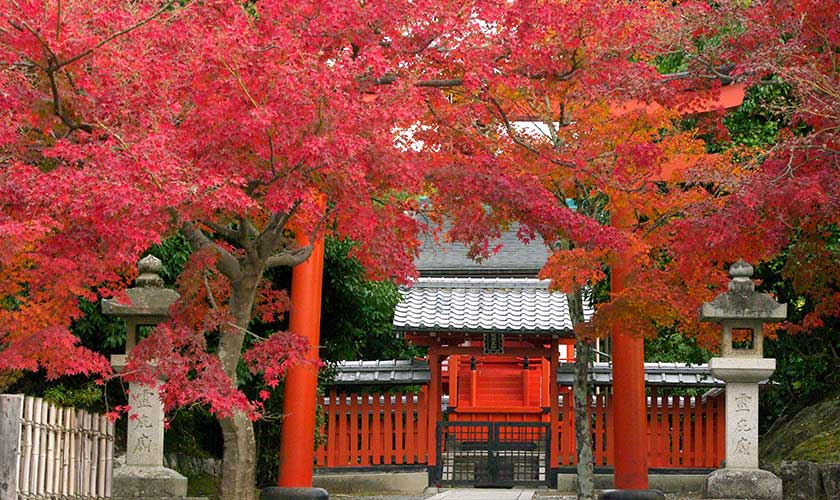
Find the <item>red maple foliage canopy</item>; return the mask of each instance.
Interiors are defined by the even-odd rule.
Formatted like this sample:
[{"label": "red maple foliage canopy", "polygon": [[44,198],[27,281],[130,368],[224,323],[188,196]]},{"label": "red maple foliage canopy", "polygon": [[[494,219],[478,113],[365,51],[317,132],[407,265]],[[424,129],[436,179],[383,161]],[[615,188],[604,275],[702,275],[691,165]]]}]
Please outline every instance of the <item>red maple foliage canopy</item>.
[{"label": "red maple foliage canopy", "polygon": [[[518,219],[523,240],[540,234],[555,250],[543,274],[566,292],[600,279],[619,258],[633,265],[628,286],[600,307],[589,329],[601,335],[618,322],[643,334],[676,322],[696,333],[695,306],[713,296],[724,280],[723,263],[742,257],[758,263],[797,239],[789,274],[820,302],[811,324],[840,311],[839,267],[823,256],[836,255],[830,230],[838,224],[838,85],[836,1],[682,3],[603,1],[485,1],[399,0],[390,2],[299,0],[234,1],[0,0],[0,301],[0,369],[45,369],[50,377],[66,373],[108,374],[107,360],[79,346],[68,325],[80,315],[79,297],[96,300],[128,285],[138,256],[153,243],[181,230],[195,251],[179,283],[183,298],[172,321],[135,347],[134,376],[145,380],[164,373],[167,406],[201,401],[224,413],[254,409],[236,389],[236,369],[251,317],[282,315],[287,304],[282,292],[265,287],[265,270],[300,263],[312,249],[295,243],[294,234],[331,233],[357,242],[353,252],[375,277],[411,278],[420,213],[434,207],[433,221],[446,214],[452,224],[449,237],[471,243],[474,256],[485,257],[496,250],[486,242]],[[712,111],[697,94],[713,99],[731,79],[759,83],[776,76],[793,86],[799,102],[791,126],[777,146],[751,163],[733,155],[708,155],[697,131],[679,126],[682,114]],[[272,385],[305,346],[285,331],[259,341],[244,359]],[[688,72],[664,77],[655,70],[656,58],[674,52],[689,59]],[[204,332],[222,331],[216,355],[210,355]]]}]

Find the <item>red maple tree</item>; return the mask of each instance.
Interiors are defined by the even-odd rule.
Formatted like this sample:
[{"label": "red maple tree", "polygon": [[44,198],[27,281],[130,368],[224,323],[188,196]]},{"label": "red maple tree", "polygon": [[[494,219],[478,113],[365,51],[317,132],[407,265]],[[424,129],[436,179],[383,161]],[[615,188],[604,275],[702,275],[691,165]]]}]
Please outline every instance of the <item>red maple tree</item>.
[{"label": "red maple tree", "polygon": [[[694,330],[696,305],[714,295],[726,260],[766,258],[785,244],[795,227],[818,230],[836,221],[836,50],[836,28],[815,2],[791,2],[799,16],[761,4],[710,9],[704,3],[487,1],[307,2],[276,0],[244,4],[227,0],[164,2],[2,0],[0,169],[0,297],[0,368],[46,368],[49,375],[110,372],[105,359],[81,348],[67,327],[79,314],[78,297],[95,300],[127,285],[138,256],[150,245],[180,229],[196,251],[180,283],[184,298],[173,320],[135,348],[135,369],[152,357],[171,382],[163,388],[167,405],[204,402],[220,412],[226,436],[224,498],[253,498],[253,432],[248,418],[254,408],[236,389],[236,371],[248,325],[262,302],[261,314],[281,313],[284,301],[262,283],[267,268],[300,263],[311,249],[295,245],[293,234],[330,231],[358,242],[353,252],[374,275],[406,279],[413,274],[420,192],[453,221],[450,237],[472,243],[476,257],[495,251],[486,243],[514,220],[523,221],[522,238],[540,234],[557,250],[543,273],[564,291],[601,278],[617,257],[633,262],[632,283],[600,307],[589,329],[602,334],[619,321],[643,334],[674,321]],[[719,90],[721,77],[764,78],[769,71],[797,82],[803,103],[796,119],[811,128],[806,140],[795,134],[758,168],[741,168],[725,156],[707,155],[696,133],[674,126],[679,114],[698,110],[684,91]],[[303,346],[281,331],[244,355],[254,370],[281,376],[274,359],[292,361]],[[688,41],[738,18],[746,27],[717,53],[694,54]],[[677,50],[697,56],[687,75],[662,78],[652,64],[656,56]],[[208,354],[204,331],[222,330],[216,356]],[[628,217],[621,225],[609,224],[618,206]],[[742,63],[734,73],[721,73],[722,64]],[[770,63],[766,55],[785,47]]]}]

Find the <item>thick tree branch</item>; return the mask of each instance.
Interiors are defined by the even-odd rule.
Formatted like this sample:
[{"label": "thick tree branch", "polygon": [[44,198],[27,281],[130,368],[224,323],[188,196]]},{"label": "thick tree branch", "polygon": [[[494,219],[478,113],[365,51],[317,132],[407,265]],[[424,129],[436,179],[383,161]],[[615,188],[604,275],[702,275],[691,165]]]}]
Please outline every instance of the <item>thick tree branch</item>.
[{"label": "thick tree branch", "polygon": [[221,235],[229,239],[239,242],[239,233],[232,229],[210,220],[205,220],[201,223],[208,227],[216,233]]},{"label": "thick tree branch", "polygon": [[302,202],[298,200],[285,212],[276,212],[271,218],[256,241],[256,247],[257,251],[260,256],[272,256],[276,250],[281,238],[283,230],[289,220],[294,214]]},{"label": "thick tree branch", "polygon": [[279,267],[283,266],[292,267],[304,262],[311,254],[314,246],[310,243],[309,245],[291,250],[289,250],[273,255],[267,259],[266,264],[267,268]]},{"label": "thick tree branch", "polygon": [[242,271],[241,266],[237,258],[226,250],[214,242],[199,229],[189,222],[184,222],[181,227],[181,230],[195,250],[203,248],[210,248],[218,254],[219,258],[216,263],[216,268],[232,282],[236,282],[242,278]]}]

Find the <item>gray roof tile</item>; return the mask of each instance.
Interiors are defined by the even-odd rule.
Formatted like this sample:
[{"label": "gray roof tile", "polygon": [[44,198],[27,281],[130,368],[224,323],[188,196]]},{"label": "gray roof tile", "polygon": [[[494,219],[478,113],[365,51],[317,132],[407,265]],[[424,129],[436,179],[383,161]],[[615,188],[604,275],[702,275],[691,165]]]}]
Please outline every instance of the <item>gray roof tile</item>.
[{"label": "gray roof tile", "polygon": [[[405,360],[341,361],[336,366],[336,377],[331,384],[338,385],[416,385],[429,383],[430,378],[429,363],[425,360]],[[688,387],[724,387],[724,382],[711,376],[708,365],[687,365],[683,363],[645,363],[645,372],[646,386]],[[594,384],[598,386],[608,386],[612,384],[612,371],[610,363],[595,363],[591,373]],[[557,380],[561,386],[572,386],[574,364],[564,363],[559,366]]]},{"label": "gray roof tile", "polygon": [[424,360],[411,359],[413,360],[375,360],[353,361],[342,361],[336,364],[336,374],[333,385],[388,385],[392,384],[413,385],[427,384],[430,380],[430,373],[428,362]]},{"label": "gray roof tile", "polygon": [[504,332],[517,333],[548,333],[569,332],[572,327],[566,296],[562,293],[552,293],[547,289],[548,281],[531,278],[440,278],[427,277],[418,279],[411,287],[401,289],[403,299],[396,308],[393,324],[396,331]]},{"label": "gray roof tile", "polygon": [[[672,363],[658,362],[656,363],[645,363],[645,380],[647,386],[662,386],[677,387],[682,386],[705,387],[724,387],[724,381],[712,377],[708,365],[688,365],[684,363]],[[590,370],[592,383],[597,386],[607,386],[612,385],[612,365],[608,363],[595,363]],[[565,363],[558,366],[557,380],[560,385],[568,386],[572,385],[574,377],[574,363]]]},{"label": "gray roof tile", "polygon": [[479,263],[467,257],[467,247],[459,243],[435,243],[429,238],[423,244],[419,257],[414,261],[421,276],[497,276],[536,277],[548,258],[549,250],[540,237],[526,244],[516,237],[516,227],[502,234],[500,238],[489,243],[491,249],[498,245],[502,245],[500,251]]}]

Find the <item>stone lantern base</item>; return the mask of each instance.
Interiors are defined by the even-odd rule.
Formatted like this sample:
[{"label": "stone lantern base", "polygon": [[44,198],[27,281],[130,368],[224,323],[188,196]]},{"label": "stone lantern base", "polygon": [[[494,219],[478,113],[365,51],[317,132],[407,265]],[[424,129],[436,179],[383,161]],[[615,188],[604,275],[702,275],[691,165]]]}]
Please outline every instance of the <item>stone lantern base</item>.
[{"label": "stone lantern base", "polygon": [[113,477],[112,498],[119,499],[150,500],[182,498],[187,496],[187,478],[173,470],[162,466],[139,466],[125,465],[114,469]]},{"label": "stone lantern base", "polygon": [[772,473],[761,469],[730,469],[726,468],[715,470],[707,476],[704,485],[704,497],[708,499],[748,499],[771,500],[783,500],[782,480]]}]

